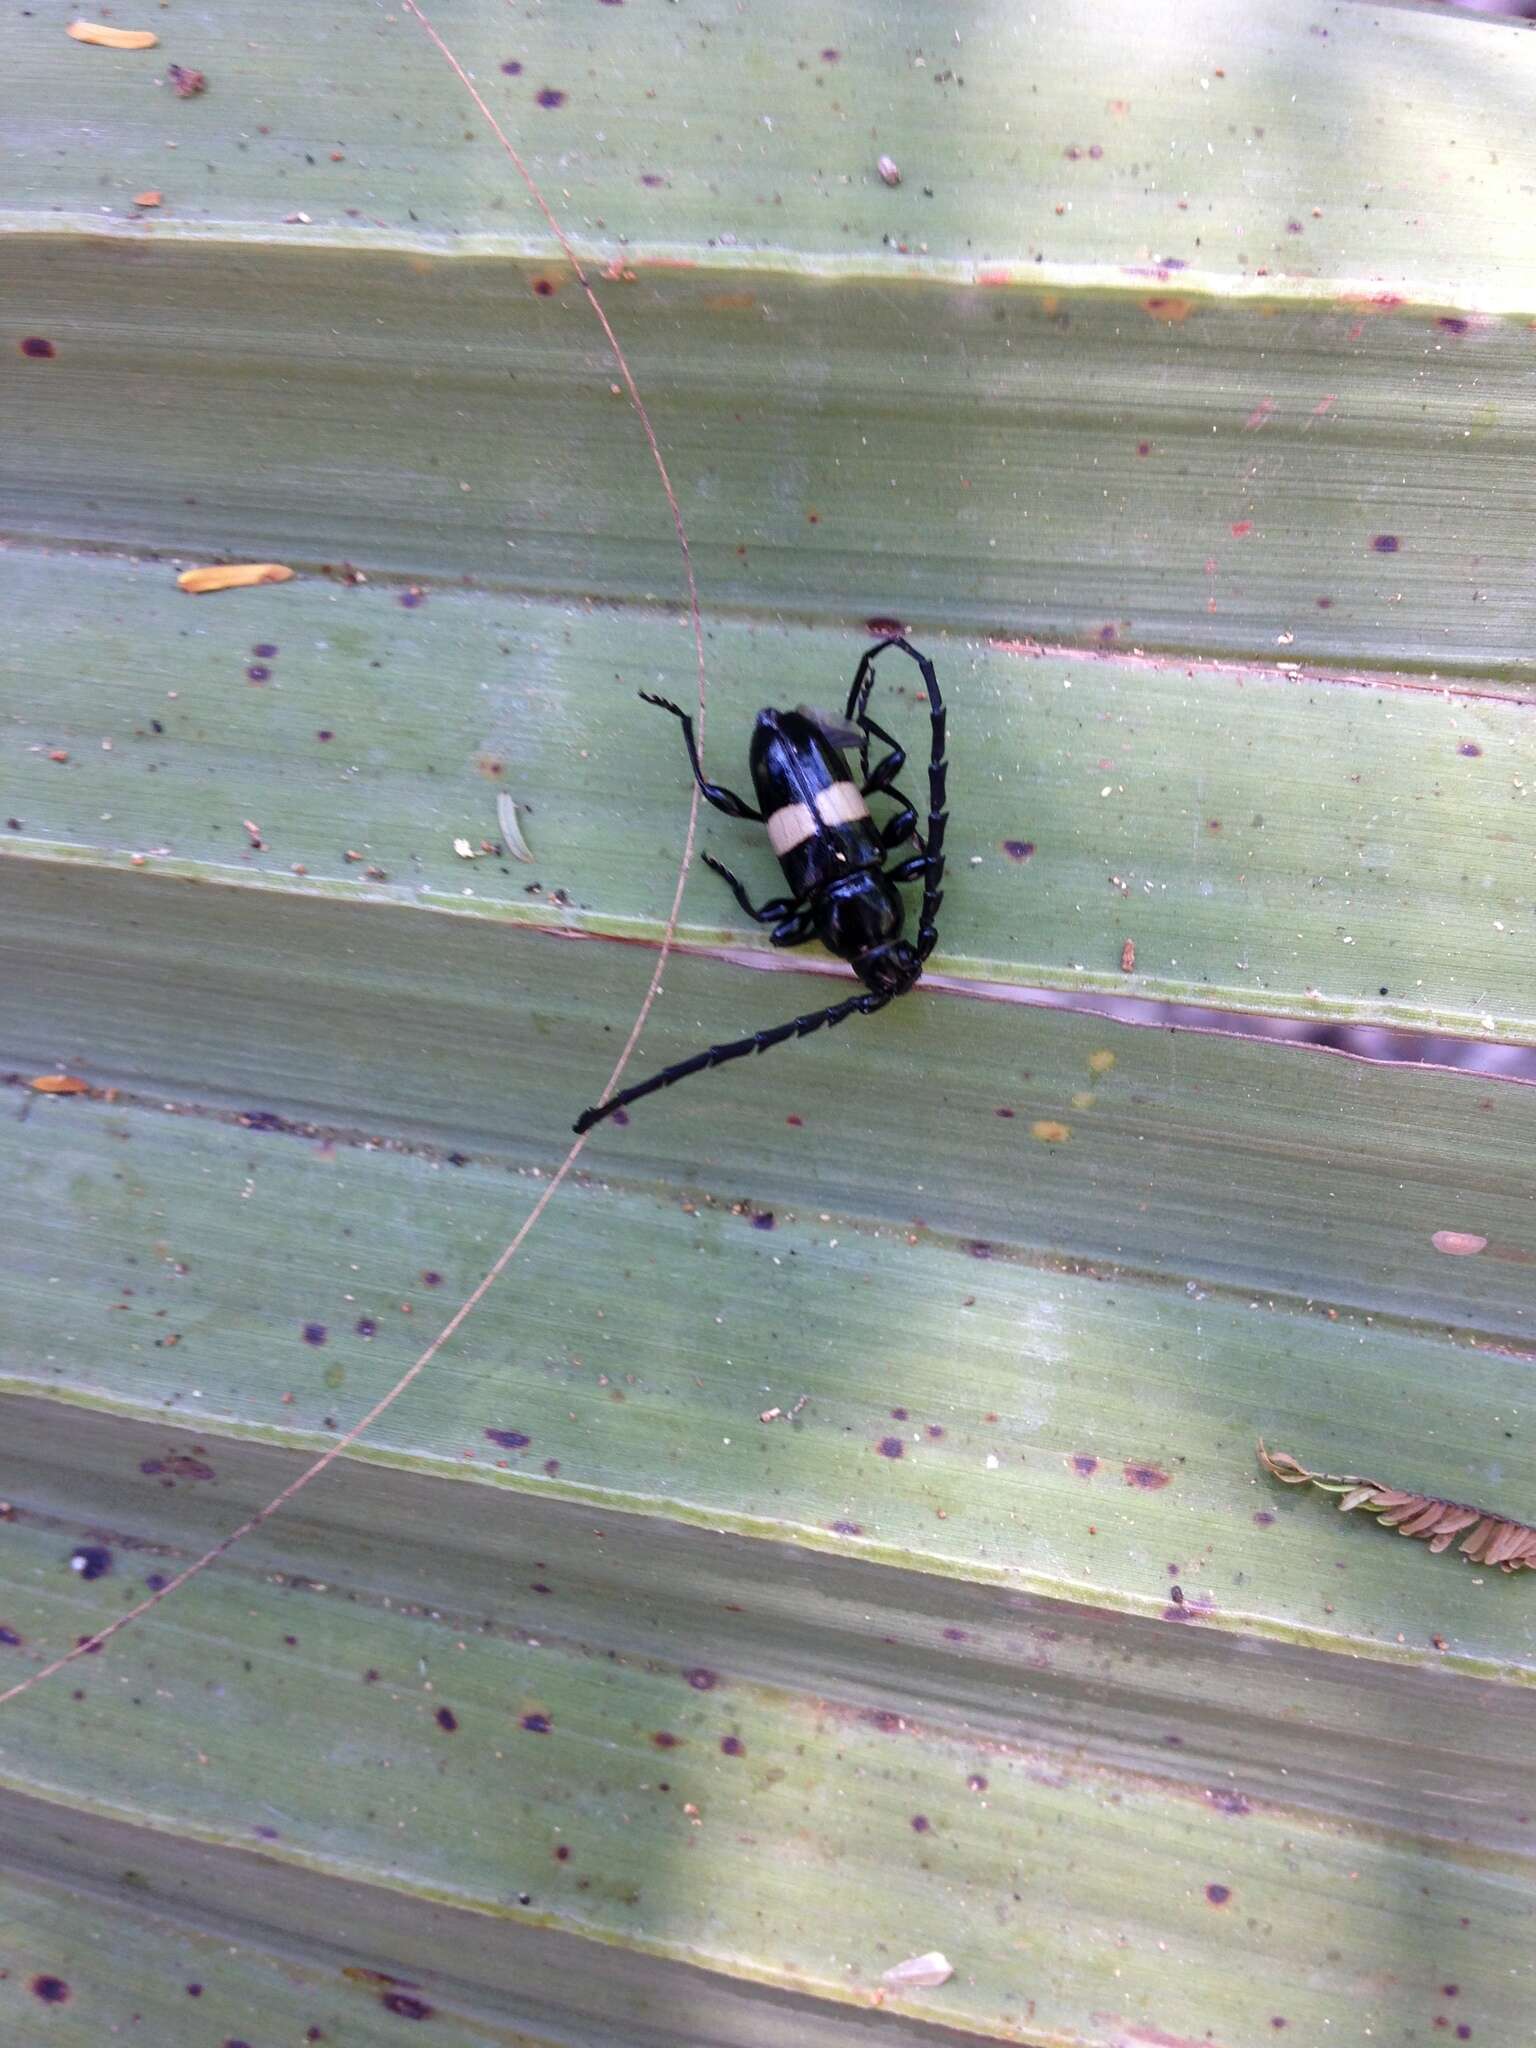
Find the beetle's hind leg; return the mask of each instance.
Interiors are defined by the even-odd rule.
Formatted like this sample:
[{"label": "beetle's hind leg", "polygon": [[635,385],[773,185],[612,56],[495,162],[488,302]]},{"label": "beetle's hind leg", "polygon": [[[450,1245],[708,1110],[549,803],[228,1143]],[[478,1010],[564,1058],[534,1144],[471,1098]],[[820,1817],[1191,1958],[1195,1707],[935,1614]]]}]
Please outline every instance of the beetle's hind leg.
[{"label": "beetle's hind leg", "polygon": [[704,799],[714,807],[731,817],[756,822],[763,822],[762,813],[731,790],[705,780],[698,754],[692,717],[671,701],[643,690],[639,694],[642,701],[673,714],[681,723],[693,776]]}]

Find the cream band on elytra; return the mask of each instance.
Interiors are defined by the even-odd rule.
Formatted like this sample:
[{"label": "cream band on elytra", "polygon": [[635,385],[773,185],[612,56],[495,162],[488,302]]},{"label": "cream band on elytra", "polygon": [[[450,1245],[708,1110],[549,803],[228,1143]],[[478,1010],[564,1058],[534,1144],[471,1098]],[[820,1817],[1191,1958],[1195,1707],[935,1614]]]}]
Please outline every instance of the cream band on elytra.
[{"label": "cream band on elytra", "polygon": [[790,851],[815,835],[818,820],[828,826],[850,823],[869,816],[867,803],[856,785],[849,780],[832,785],[816,793],[814,813],[810,805],[800,803],[783,806],[765,821],[774,854],[781,859]]}]

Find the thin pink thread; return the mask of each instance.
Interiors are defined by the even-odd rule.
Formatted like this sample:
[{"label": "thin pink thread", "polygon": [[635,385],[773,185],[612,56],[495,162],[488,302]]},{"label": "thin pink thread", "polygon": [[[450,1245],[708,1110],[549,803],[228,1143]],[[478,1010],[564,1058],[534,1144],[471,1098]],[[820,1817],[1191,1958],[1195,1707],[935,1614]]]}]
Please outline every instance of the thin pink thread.
[{"label": "thin pink thread", "polygon": [[[0,1707],[24,1694],[82,1656],[95,1651],[226,1554],[320,1476],[400,1398],[471,1315],[510,1264],[564,1182],[588,1140],[586,1134],[577,1137],[526,1219],[472,1292],[399,1380],[344,1434],[274,1498],[153,1593],[97,1632],[0,1694]],[[621,346],[572,245],[525,164],[470,77],[415,0],[402,0],[459,80],[524,181],[570,263],[612,351],[662,483],[682,555],[697,662],[698,739],[703,743],[707,681],[701,609],[682,513],[656,434]],[[684,888],[694,854],[700,801],[695,784],[672,904],[645,997],[603,1092],[603,1100],[611,1095],[629,1062],[657,996],[678,925]]]}]

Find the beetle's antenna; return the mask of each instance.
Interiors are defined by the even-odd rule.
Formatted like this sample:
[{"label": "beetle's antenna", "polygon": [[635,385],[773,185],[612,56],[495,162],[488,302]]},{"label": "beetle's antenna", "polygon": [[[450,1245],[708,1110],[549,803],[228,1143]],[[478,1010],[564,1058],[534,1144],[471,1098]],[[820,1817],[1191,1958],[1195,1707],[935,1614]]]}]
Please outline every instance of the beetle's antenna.
[{"label": "beetle's antenna", "polygon": [[862,721],[875,680],[875,662],[882,653],[895,646],[918,664],[927,697],[932,730],[929,773],[929,808],[926,834],[915,835],[926,859],[923,900],[919,914],[918,953],[925,962],[937,941],[936,918],[943,899],[942,885],[945,867],[944,847],[947,819],[946,711],[933,662],[898,633],[875,644],[861,657],[847,701],[847,717]]},{"label": "beetle's antenna", "polygon": [[831,1028],[855,1013],[873,1014],[893,999],[888,993],[867,992],[736,1041],[717,1044],[674,1065],[585,1111],[574,1127],[582,1136],[593,1126],[629,1104],[697,1073],[755,1053],[761,1053],[792,1038],[802,1038],[820,1029]]},{"label": "beetle's antenna", "polygon": [[[161,1586],[102,1629],[0,1693],[0,1706],[23,1695],[80,1657],[93,1652],[213,1564],[282,1509],[360,1439],[408,1389],[467,1320],[514,1259],[572,1169],[586,1142],[585,1131],[578,1134],[527,1217],[481,1280],[408,1369],[367,1412],[269,1502]],[[522,178],[563,251],[601,327],[643,431],[671,512],[682,559],[696,657],[698,730],[703,742],[707,677],[701,607],[682,513],[658,439],[623,349],[569,239],[527,167],[464,67],[414,0],[401,0],[453,71]],[[627,1066],[658,995],[679,922],[684,889],[695,851],[700,799],[695,786],[671,906],[648,987],[604,1091],[611,1090]]]}]

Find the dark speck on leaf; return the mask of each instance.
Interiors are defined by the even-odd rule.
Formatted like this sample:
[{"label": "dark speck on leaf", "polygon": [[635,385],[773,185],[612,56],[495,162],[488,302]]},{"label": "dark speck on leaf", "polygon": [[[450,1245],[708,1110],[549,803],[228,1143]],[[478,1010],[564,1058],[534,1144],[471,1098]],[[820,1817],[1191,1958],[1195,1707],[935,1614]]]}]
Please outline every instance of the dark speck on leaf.
[{"label": "dark speck on leaf", "polygon": [[980,1240],[968,1241],[964,1248],[969,1256],[981,1260],[989,1260],[993,1255],[993,1248],[990,1243]]},{"label": "dark speck on leaf", "polygon": [[189,1997],[198,1998],[202,1996],[204,1988],[200,1982],[190,1982],[185,1987],[186,1992]]},{"label": "dark speck on leaf", "polygon": [[447,1154],[447,1163],[457,1168],[462,1168],[470,1164],[469,1155],[457,1151]]},{"label": "dark speck on leaf", "polygon": [[1003,851],[1015,861],[1023,862],[1031,859],[1036,850],[1035,843],[1029,841],[1009,839],[1002,842]]},{"label": "dark speck on leaf", "polygon": [[258,659],[269,660],[275,657],[279,651],[278,644],[263,642],[252,645],[251,654]]},{"label": "dark speck on leaf", "polygon": [[823,63],[834,64],[840,61],[841,51],[836,48],[830,47],[824,49],[820,52]]},{"label": "dark speck on leaf", "polygon": [[272,672],[269,665],[257,662],[253,662],[247,666],[246,673],[248,680],[254,683],[264,683],[269,680]]},{"label": "dark speck on leaf", "polygon": [[1230,1789],[1213,1787],[1207,1790],[1206,1797],[1211,1806],[1221,1812],[1237,1817],[1245,1816],[1251,1813],[1251,1805],[1247,1798],[1239,1792]]},{"label": "dark speck on leaf", "polygon": [[327,1336],[326,1326],[316,1322],[305,1323],[303,1330],[303,1337],[305,1342],[312,1346],[319,1347],[325,1344]]},{"label": "dark speck on leaf", "polygon": [[535,280],[533,287],[535,294],[542,297],[548,297],[554,295],[555,287],[551,280],[542,277]]},{"label": "dark speck on leaf", "polygon": [[546,109],[557,109],[566,103],[567,95],[563,90],[548,87],[540,89],[536,96],[537,104]]},{"label": "dark speck on leaf", "polygon": [[610,1121],[619,1126],[626,1126],[631,1122],[627,1110],[619,1109],[613,1112]]},{"label": "dark speck on leaf", "polygon": [[22,1636],[13,1629],[5,1625],[0,1625],[0,1645],[11,1647],[20,1646],[23,1641]]},{"label": "dark speck on leaf", "polygon": [[1463,335],[1470,331],[1471,323],[1467,318],[1458,316],[1439,316],[1436,321],[1436,327],[1441,331],[1455,335]]},{"label": "dark speck on leaf", "polygon": [[948,1641],[961,1642],[968,1640],[968,1631],[956,1626],[946,1626],[942,1631],[943,1638]]},{"label": "dark speck on leaf", "polygon": [[994,1114],[1001,1119],[1012,1120],[1016,1113],[1014,1109],[1006,1106],[995,1108]]},{"label": "dark speck on leaf", "polygon": [[1158,1490],[1169,1484],[1169,1475],[1154,1466],[1127,1461],[1124,1466],[1124,1478],[1127,1485],[1144,1490]]},{"label": "dark speck on leaf", "polygon": [[432,2017],[434,2009],[424,2000],[403,1992],[394,1991],[381,1994],[381,2003],[385,2010],[397,2017],[414,2020],[424,2021]]},{"label": "dark speck on leaf", "polygon": [[890,1734],[900,1732],[902,1725],[901,1716],[891,1710],[871,1709],[864,1717],[870,1725],[882,1732]]},{"label": "dark speck on leaf", "polygon": [[1081,1477],[1092,1477],[1100,1469],[1100,1461],[1096,1456],[1089,1454],[1075,1454],[1071,1460],[1074,1471]]},{"label": "dark speck on leaf", "polygon": [[1229,1900],[1231,1896],[1230,1887],[1220,1883],[1211,1883],[1205,1887],[1205,1895],[1210,1904],[1217,1907],[1224,1906]]},{"label": "dark speck on leaf", "polygon": [[1254,1525],[1263,1528],[1271,1526],[1276,1522],[1276,1516],[1272,1511],[1266,1510],[1254,1511],[1252,1518]]},{"label": "dark speck on leaf", "polygon": [[524,67],[520,60],[505,60],[500,67],[504,75],[515,76],[520,75]]},{"label": "dark speck on leaf", "polygon": [[78,1576],[87,1581],[93,1581],[109,1573],[112,1566],[111,1552],[106,1547],[95,1545],[85,1545],[76,1549],[69,1558],[70,1567]]},{"label": "dark speck on leaf", "polygon": [[555,1859],[563,1862],[569,1860],[571,1851],[568,1845],[562,1844],[555,1847]]},{"label": "dark speck on leaf", "polygon": [[355,1326],[356,1333],[363,1338],[370,1339],[377,1333],[378,1326],[376,1320],[368,1316],[364,1316],[359,1318]]},{"label": "dark speck on leaf", "polygon": [[905,1421],[909,1419],[909,1411],[903,1407],[895,1407],[890,1410],[891,1418],[900,1421]]},{"label": "dark speck on leaf", "polygon": [[520,1724],[525,1731],[540,1734],[550,1733],[552,1724],[549,1716],[543,1713],[531,1712],[523,1716]]},{"label": "dark speck on leaf", "polygon": [[942,1439],[945,1434],[944,1426],[930,1423],[927,1427],[927,1435],[932,1440]]},{"label": "dark speck on leaf", "polygon": [[651,1737],[652,1744],[659,1749],[668,1750],[678,1747],[682,1739],[670,1731],[655,1731]]},{"label": "dark speck on leaf", "polygon": [[442,1274],[436,1271],[429,1269],[422,1272],[421,1277],[423,1284],[429,1287],[439,1286],[442,1282]]},{"label": "dark speck on leaf", "polygon": [[686,1671],[685,1676],[690,1687],[699,1691],[709,1691],[715,1688],[718,1682],[717,1674],[705,1667],[697,1667]]},{"label": "dark speck on leaf", "polygon": [[511,1449],[520,1449],[529,1445],[532,1439],[526,1434],[518,1431],[486,1428],[484,1432],[487,1439],[504,1448]]},{"label": "dark speck on leaf", "polygon": [[545,1461],[543,1467],[545,1474],[552,1477],[557,1475],[560,1470],[560,1461],[554,1457]]},{"label": "dark speck on leaf", "polygon": [[723,1754],[733,1757],[740,1757],[745,1755],[745,1745],[738,1736],[728,1735],[721,1739],[720,1748]]},{"label": "dark speck on leaf", "polygon": [[831,1533],[847,1536],[858,1536],[863,1533],[861,1525],[851,1521],[836,1521],[829,1525]]},{"label": "dark speck on leaf", "polygon": [[551,1586],[544,1582],[530,1582],[530,1590],[542,1596],[549,1596],[552,1592]]},{"label": "dark speck on leaf", "polygon": [[761,1211],[752,1216],[752,1227],[761,1230],[771,1230],[775,1228],[776,1220],[774,1212],[770,1211]]},{"label": "dark speck on leaf", "polygon": [[398,600],[402,608],[411,609],[419,608],[425,601],[425,594],[420,588],[412,587],[401,593]]},{"label": "dark speck on leaf", "polygon": [[33,359],[50,359],[56,356],[57,350],[52,341],[40,336],[28,336],[21,340],[19,346],[23,356]]},{"label": "dark speck on leaf", "polygon": [[444,1706],[437,1709],[435,1717],[438,1726],[446,1732],[456,1732],[459,1726],[457,1717],[449,1707]]},{"label": "dark speck on leaf", "polygon": [[1381,533],[1373,536],[1371,544],[1374,551],[1383,554],[1392,554],[1399,551],[1400,541],[1398,536],[1388,533]]},{"label": "dark speck on leaf", "polygon": [[880,1455],[888,1459],[896,1460],[903,1456],[904,1446],[902,1439],[894,1436],[887,1436],[878,1442],[877,1449]]},{"label": "dark speck on leaf", "polygon": [[1467,758],[1481,758],[1483,750],[1476,742],[1467,742],[1461,744],[1458,749],[1460,755]]},{"label": "dark speck on leaf", "polygon": [[988,1781],[986,1777],[978,1773],[973,1773],[968,1776],[966,1781],[968,1789],[975,1793],[985,1792],[988,1788]]},{"label": "dark speck on leaf", "polygon": [[34,1996],[45,2003],[60,2004],[67,2002],[71,1994],[69,1984],[61,1978],[51,1975],[37,1975],[31,1981],[30,1988]]},{"label": "dark speck on leaf", "polygon": [[911,1817],[911,1826],[914,1832],[925,1833],[929,1831],[931,1824],[927,1816],[919,1813]]}]

